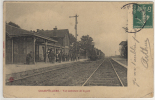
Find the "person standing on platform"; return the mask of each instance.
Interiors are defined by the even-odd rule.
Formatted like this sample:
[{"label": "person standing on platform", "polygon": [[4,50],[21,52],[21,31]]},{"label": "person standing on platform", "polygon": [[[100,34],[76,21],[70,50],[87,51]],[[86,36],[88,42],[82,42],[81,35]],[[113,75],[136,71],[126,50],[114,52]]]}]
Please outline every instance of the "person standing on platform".
[{"label": "person standing on platform", "polygon": [[71,56],[71,61],[73,61],[73,54],[71,52],[70,58]]},{"label": "person standing on platform", "polygon": [[66,61],[68,61],[68,56],[66,52],[65,57]]},{"label": "person standing on platform", "polygon": [[55,54],[52,50],[51,52],[51,62],[54,63],[55,58]]},{"label": "person standing on platform", "polygon": [[74,54],[72,54],[72,58],[74,62]]},{"label": "person standing on platform", "polygon": [[48,54],[49,62],[51,62],[51,49],[50,52]]},{"label": "person standing on platform", "polygon": [[58,62],[59,61],[58,52],[56,55],[56,62]]},{"label": "person standing on platform", "polygon": [[46,60],[46,53],[44,53],[44,63]]},{"label": "person standing on platform", "polygon": [[58,56],[59,59],[58,62],[61,63],[61,53],[59,53]]},{"label": "person standing on platform", "polygon": [[67,56],[67,52],[65,55],[65,60],[66,62],[68,57]]},{"label": "person standing on platform", "polygon": [[26,59],[26,64],[30,64],[32,57],[32,51],[29,51],[31,52],[27,54]]},{"label": "person standing on platform", "polygon": [[62,54],[62,60],[64,63],[65,60],[65,56],[63,52]]},{"label": "person standing on platform", "polygon": [[69,61],[69,54],[67,54],[67,61]]},{"label": "person standing on platform", "polygon": [[78,54],[78,61],[80,58],[80,54]]}]

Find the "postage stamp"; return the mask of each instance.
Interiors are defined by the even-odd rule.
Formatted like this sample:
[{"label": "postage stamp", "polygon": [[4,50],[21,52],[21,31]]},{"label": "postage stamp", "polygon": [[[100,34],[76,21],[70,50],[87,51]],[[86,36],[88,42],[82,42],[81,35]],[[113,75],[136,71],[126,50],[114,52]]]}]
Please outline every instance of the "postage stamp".
[{"label": "postage stamp", "polygon": [[151,4],[134,4],[133,9],[133,28],[153,28],[153,5]]}]

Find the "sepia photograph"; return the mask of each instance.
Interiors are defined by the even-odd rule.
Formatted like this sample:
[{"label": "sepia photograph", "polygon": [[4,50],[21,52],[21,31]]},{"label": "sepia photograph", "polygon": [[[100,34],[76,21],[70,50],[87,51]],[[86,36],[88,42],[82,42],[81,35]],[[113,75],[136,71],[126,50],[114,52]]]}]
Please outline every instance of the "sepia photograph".
[{"label": "sepia photograph", "polygon": [[[18,3],[6,3],[6,21],[5,19],[6,41],[5,45],[6,47],[6,85],[46,86],[127,86],[127,34],[122,27],[123,25],[126,26],[126,24],[117,20],[113,19],[113,17],[120,16],[127,17],[123,12],[116,15],[112,14],[121,8],[115,9],[113,4],[111,7],[107,5],[101,4],[95,5],[93,10],[91,5],[94,5],[94,3],[87,3],[83,5],[83,3],[77,4],[73,3],[69,3],[70,6],[66,6],[64,7],[62,3],[54,3],[56,2],[48,3]],[[104,6],[110,8],[109,13],[104,14],[107,10],[100,9]],[[113,38],[113,34],[117,34],[117,37]],[[79,5],[81,9],[76,9]]]},{"label": "sepia photograph", "polygon": [[[129,91],[125,93],[129,95],[130,90],[138,89],[140,87],[148,82],[152,82],[152,72],[150,73],[153,67],[147,67],[152,66],[151,62],[154,58],[150,58],[153,52],[152,49],[153,45],[152,41],[153,19],[153,6],[152,2],[147,4],[126,2],[4,2],[4,15],[3,26],[4,30],[3,37],[4,38],[3,45],[3,50],[4,86],[6,87],[5,91],[12,90],[16,87],[19,89],[25,88],[27,92],[26,92],[20,96],[20,92],[17,97],[38,97],[40,96],[26,96],[31,89],[33,90],[31,94],[36,93],[66,93],[70,92],[74,93],[88,93],[88,95],[81,94],[81,97],[96,97],[97,93],[99,93],[97,97],[122,97],[118,95],[116,90],[120,88],[121,93]],[[102,92],[96,92],[98,91],[109,91],[106,93],[111,95],[101,95]],[[142,80],[142,79],[146,73],[148,76],[147,81]],[[61,95],[52,94],[58,97],[64,97],[65,94]],[[151,34],[144,34],[146,30]],[[75,94],[72,96],[79,97]],[[69,86],[76,86],[73,88]],[[142,69],[139,69],[140,65]],[[6,95],[9,92],[5,92]],[[48,97],[54,97],[53,95]],[[122,96],[125,97],[129,96]]]}]

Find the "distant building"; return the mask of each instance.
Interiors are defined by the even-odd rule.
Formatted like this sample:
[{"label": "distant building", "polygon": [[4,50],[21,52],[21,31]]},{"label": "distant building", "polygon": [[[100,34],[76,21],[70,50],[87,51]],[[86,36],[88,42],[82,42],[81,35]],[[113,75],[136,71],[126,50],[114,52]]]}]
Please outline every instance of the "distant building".
[{"label": "distant building", "polygon": [[119,51],[121,56],[123,57],[127,57],[127,41],[122,41],[119,45]]},{"label": "distant building", "polygon": [[26,55],[32,51],[32,61],[30,61],[34,63],[37,62],[48,62],[48,60],[47,53],[49,49],[54,51],[55,53],[58,52],[63,52],[68,53],[69,51],[69,35],[68,37],[69,32],[68,29],[62,30],[57,30],[55,27],[54,30],[47,30],[49,31],[40,30],[42,31],[38,30],[37,32],[29,31],[19,28],[6,24],[6,33],[5,50],[5,60],[6,64],[13,63],[26,63]]},{"label": "distant building", "polygon": [[62,29],[58,30],[57,27],[53,28],[53,30],[38,30],[38,32],[36,32],[45,36],[55,40],[59,42],[55,44],[57,45],[57,44],[62,46],[63,47],[62,52],[66,54],[67,53],[68,55],[69,51],[69,44],[70,46],[69,42],[70,44],[69,39],[69,30],[67,29]]}]

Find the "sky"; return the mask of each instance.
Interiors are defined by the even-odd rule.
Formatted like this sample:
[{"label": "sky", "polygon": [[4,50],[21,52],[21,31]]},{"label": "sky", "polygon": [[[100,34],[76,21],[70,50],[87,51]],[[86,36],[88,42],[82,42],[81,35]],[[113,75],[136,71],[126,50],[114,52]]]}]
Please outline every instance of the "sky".
[{"label": "sky", "polygon": [[78,20],[77,30],[78,36],[78,41],[84,35],[88,35],[93,38],[95,45],[95,47],[101,50],[105,53],[106,56],[110,56],[115,55],[115,50],[117,55],[118,53],[119,55],[119,43],[122,41],[126,41],[127,39],[127,33],[125,33],[125,30],[121,27],[126,27],[127,23],[127,10],[120,8],[126,3],[124,2],[23,2],[19,2],[9,3],[10,2],[6,3],[4,7],[5,9],[4,13],[5,15],[4,20],[7,22],[13,22],[19,25],[22,29],[31,30],[41,29],[48,30],[52,30],[55,26],[59,29],[69,29],[69,33],[73,34],[74,36],[75,32],[75,18],[69,18],[69,16],[75,16],[76,14],[79,15]]}]

